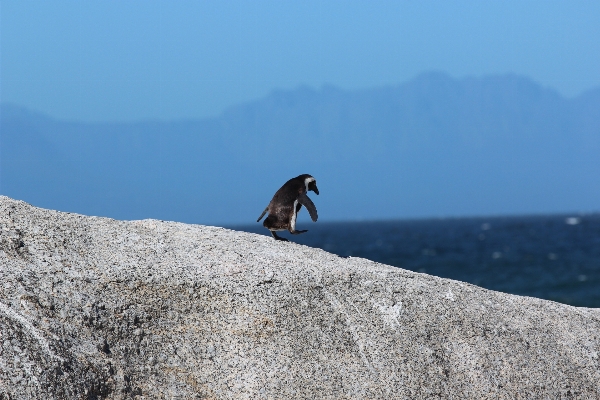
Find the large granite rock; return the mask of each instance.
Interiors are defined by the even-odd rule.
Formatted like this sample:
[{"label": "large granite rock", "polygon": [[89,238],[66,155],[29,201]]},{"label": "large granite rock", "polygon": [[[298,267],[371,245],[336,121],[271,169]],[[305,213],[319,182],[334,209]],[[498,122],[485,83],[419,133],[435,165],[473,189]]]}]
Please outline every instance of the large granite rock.
[{"label": "large granite rock", "polygon": [[577,308],[542,300],[493,292],[465,283],[415,273],[357,258],[344,259],[318,249],[275,241],[268,237],[211,227],[151,220],[121,221],[44,210],[0,196],[0,399],[126,399],[330,398],[373,399],[407,398],[481,399],[600,398],[600,310]]}]

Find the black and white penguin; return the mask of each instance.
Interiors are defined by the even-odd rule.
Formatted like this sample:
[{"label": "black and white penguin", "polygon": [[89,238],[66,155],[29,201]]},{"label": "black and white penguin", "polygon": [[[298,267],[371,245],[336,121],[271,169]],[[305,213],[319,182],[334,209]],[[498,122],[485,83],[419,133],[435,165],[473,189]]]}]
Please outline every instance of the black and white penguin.
[{"label": "black and white penguin", "polygon": [[303,205],[306,207],[312,220],[316,222],[318,218],[317,210],[314,204],[307,195],[307,191],[313,191],[318,195],[319,193],[315,178],[308,174],[303,174],[289,180],[276,192],[269,204],[257,220],[258,223],[268,211],[269,214],[263,223],[263,226],[271,231],[272,236],[277,240],[288,241],[288,240],[277,235],[275,231],[289,230],[290,233],[297,234],[307,232],[307,230],[296,230],[296,221],[297,215]]}]

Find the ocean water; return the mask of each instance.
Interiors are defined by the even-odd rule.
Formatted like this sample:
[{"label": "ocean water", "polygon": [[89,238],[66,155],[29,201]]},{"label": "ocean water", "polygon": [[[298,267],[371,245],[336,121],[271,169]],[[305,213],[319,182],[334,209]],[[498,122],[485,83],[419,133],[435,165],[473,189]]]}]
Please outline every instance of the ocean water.
[{"label": "ocean water", "polygon": [[[485,288],[513,294],[531,296],[582,307],[600,307],[600,214],[570,215],[458,218],[364,222],[313,223],[309,221],[298,221],[298,229],[309,229],[307,233],[295,236],[283,231],[279,234],[294,242],[320,248],[338,255],[360,257],[410,270],[471,283]],[[260,222],[252,225],[230,227],[239,230],[270,235]]]}]

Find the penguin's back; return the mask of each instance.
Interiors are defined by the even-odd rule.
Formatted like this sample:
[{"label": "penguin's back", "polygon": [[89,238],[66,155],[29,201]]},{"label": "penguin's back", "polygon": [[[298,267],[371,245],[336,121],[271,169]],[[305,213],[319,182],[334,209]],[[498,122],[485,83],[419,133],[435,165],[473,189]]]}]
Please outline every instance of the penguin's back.
[{"label": "penguin's back", "polygon": [[284,230],[289,228],[291,222],[294,217],[296,204],[298,197],[302,192],[306,191],[304,181],[299,179],[297,177],[289,180],[276,192],[268,206],[268,211],[269,215],[263,225],[271,229],[280,229]]},{"label": "penguin's back", "polygon": [[271,212],[271,207],[273,207],[273,212],[276,209],[285,209],[289,208],[292,209],[294,208],[294,204],[300,194],[306,192],[306,189],[304,179],[300,179],[300,177],[296,177],[289,180],[276,192],[271,201],[269,205],[269,212]]}]

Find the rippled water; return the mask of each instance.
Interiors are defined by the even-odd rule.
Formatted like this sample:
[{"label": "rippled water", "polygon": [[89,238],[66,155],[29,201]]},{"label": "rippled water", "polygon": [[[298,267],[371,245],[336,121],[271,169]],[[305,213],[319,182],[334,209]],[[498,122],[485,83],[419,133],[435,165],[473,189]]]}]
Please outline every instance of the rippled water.
[{"label": "rippled water", "polygon": [[[486,288],[514,294],[532,296],[578,306],[600,307],[600,214],[575,215],[442,219],[365,222],[325,223],[299,222],[298,229],[310,229],[306,234],[298,235],[280,234],[295,242],[323,249],[341,256],[356,256],[415,271],[471,283]],[[269,235],[268,231],[258,223],[254,225],[232,227],[241,230]]]}]

